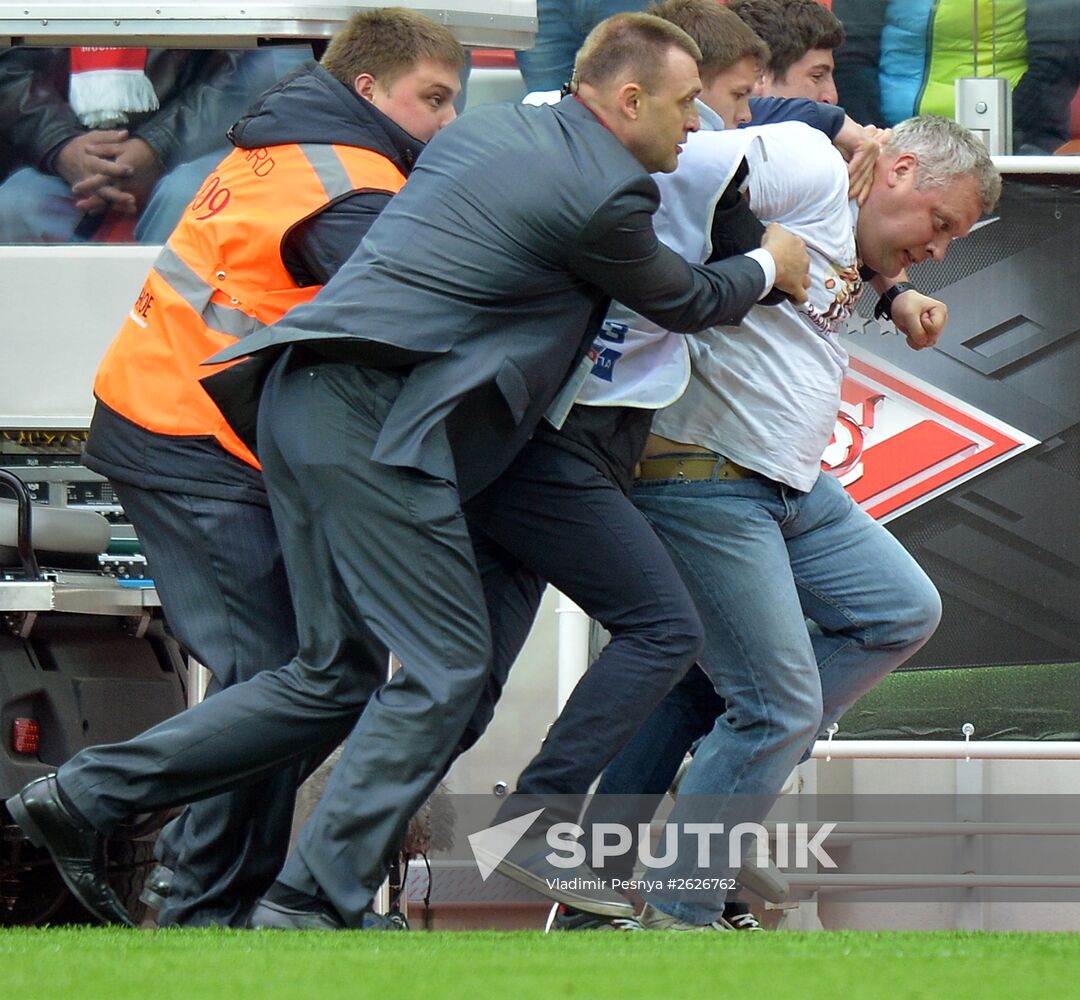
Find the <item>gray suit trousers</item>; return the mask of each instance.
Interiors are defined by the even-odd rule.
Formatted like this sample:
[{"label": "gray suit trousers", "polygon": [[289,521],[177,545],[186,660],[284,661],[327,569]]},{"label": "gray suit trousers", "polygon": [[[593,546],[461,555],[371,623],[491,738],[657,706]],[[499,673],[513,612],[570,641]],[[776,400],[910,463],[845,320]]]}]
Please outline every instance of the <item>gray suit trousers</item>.
[{"label": "gray suit trousers", "polygon": [[[375,439],[404,378],[343,363],[311,362],[294,347],[275,365],[260,404],[259,450],[297,615],[299,653],[289,664],[232,687],[126,743],[84,750],[58,771],[64,793],[95,827],[107,834],[125,815],[206,797],[266,775],[350,730],[344,753],[279,879],[295,889],[325,896],[348,924],[358,924],[402,839],[408,821],[442,773],[484,686],[490,659],[489,624],[470,541],[454,483],[370,460]],[[404,667],[386,682],[387,647],[399,655]]]},{"label": "gray suit trousers", "polygon": [[[138,533],[171,629],[181,645],[213,674],[209,695],[287,662],[297,653],[297,636],[285,568],[269,508],[255,504],[162,491],[115,482],[117,494]],[[158,916],[158,926],[245,925],[250,909],[278,874],[287,854],[297,785],[326,755],[321,750],[302,763],[263,781],[193,805],[162,830],[154,853],[174,871],[170,893]]]}]

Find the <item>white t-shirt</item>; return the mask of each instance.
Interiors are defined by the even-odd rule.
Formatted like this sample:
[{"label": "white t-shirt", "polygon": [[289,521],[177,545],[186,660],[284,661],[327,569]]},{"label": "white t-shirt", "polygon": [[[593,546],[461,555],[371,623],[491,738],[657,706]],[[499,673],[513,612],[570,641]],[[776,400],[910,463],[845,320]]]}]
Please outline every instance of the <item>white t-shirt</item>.
[{"label": "white t-shirt", "polygon": [[825,135],[802,123],[792,122],[743,131],[757,132],[763,141],[749,148],[751,207],[762,221],[779,223],[806,241],[810,259],[810,285],[807,302],[798,307],[787,301],[775,306],[755,306],[739,326],[715,328],[687,339],[692,362],[692,376],[684,395],[656,416],[653,430],[668,438],[709,448],[739,464],[805,492],[812,488],[820,472],[820,460],[833,432],[848,355],[837,338],[850,317],[861,289],[854,235],[855,207],[849,202],[846,164]]},{"label": "white t-shirt", "polygon": [[[591,371],[577,391],[577,403],[596,406],[632,406],[654,410],[667,405],[682,395],[690,376],[690,360],[686,336],[669,332],[615,301],[594,344],[596,359]],[[702,264],[712,252],[711,231],[716,204],[755,138],[752,129],[724,130],[722,118],[699,102],[702,130],[689,135],[674,173],[653,175],[662,199],[653,221],[658,238],[686,260]],[[758,249],[749,253],[764,269],[769,290],[776,272],[769,252]]]}]

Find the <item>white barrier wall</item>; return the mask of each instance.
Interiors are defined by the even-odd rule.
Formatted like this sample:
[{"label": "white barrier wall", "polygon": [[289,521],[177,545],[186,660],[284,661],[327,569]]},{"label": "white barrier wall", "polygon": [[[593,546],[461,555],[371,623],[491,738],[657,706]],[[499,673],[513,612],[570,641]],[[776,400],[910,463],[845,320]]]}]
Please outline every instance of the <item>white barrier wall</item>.
[{"label": "white barrier wall", "polygon": [[109,245],[105,246],[0,246],[0,343],[4,352],[0,370],[0,428],[82,429],[88,427],[93,405],[92,382],[101,358],[136,297],[159,248],[155,247]]}]

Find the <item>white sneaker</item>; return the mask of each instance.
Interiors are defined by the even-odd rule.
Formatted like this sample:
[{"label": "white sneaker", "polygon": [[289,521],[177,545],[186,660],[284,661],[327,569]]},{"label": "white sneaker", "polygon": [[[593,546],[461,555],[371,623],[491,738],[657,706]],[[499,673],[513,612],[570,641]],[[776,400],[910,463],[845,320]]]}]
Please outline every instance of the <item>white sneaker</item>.
[{"label": "white sneaker", "polygon": [[750,911],[730,913],[726,912],[717,922],[725,925],[728,929],[738,931],[763,932],[764,928],[754,914]]}]

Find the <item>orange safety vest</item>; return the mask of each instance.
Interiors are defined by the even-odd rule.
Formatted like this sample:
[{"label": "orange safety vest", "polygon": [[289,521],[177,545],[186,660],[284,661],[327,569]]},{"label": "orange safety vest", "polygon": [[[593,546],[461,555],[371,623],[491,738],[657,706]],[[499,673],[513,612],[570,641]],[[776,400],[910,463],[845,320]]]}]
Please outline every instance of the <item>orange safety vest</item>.
[{"label": "orange safety vest", "polygon": [[203,366],[201,362],[237,340],[276,321],[296,305],[313,298],[321,286],[299,287],[282,262],[282,244],[294,226],[357,190],[399,191],[406,179],[387,157],[366,149],[326,144],[292,144],[255,149],[238,149],[227,155],[206,181],[163,248],[125,322],[100,365],[94,385],[95,396],[119,414],[151,432],[174,436],[212,436],[231,454],[258,469],[258,460],[232,429],[198,380],[229,365]]}]

